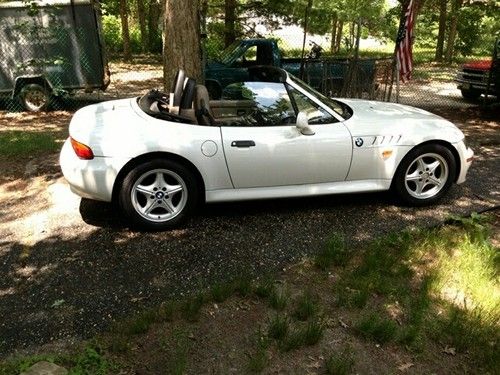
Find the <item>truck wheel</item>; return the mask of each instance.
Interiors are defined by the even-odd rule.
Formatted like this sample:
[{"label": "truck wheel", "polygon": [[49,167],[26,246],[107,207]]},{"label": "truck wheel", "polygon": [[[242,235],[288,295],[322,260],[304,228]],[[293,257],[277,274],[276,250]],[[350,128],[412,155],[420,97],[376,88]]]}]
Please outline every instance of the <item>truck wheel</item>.
[{"label": "truck wheel", "polygon": [[482,92],[472,89],[461,89],[461,93],[463,97],[464,98],[468,100],[476,100],[480,97],[481,93]]},{"label": "truck wheel", "polygon": [[50,101],[50,92],[44,87],[39,84],[26,84],[21,90],[19,95],[19,99],[23,107],[26,111],[35,112],[43,111],[47,108]]}]

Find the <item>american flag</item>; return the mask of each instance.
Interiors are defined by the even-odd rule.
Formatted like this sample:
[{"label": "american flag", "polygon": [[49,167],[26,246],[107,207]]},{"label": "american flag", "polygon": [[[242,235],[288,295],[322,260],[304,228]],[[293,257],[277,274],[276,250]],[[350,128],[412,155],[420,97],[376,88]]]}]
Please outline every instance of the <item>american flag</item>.
[{"label": "american flag", "polygon": [[396,58],[398,63],[400,79],[404,82],[406,82],[411,78],[412,66],[412,45],[413,39],[414,17],[415,13],[414,11],[413,0],[410,0],[404,17],[401,21],[396,40]]}]

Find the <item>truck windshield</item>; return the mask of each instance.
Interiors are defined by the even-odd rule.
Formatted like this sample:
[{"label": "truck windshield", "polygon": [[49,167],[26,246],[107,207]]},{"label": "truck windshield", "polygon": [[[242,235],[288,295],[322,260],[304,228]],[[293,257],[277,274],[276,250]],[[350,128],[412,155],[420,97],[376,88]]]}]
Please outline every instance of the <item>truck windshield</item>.
[{"label": "truck windshield", "polygon": [[221,59],[221,63],[225,65],[230,65],[244,53],[247,48],[247,46],[239,42],[235,42],[224,51]]},{"label": "truck windshield", "polygon": [[345,120],[351,117],[353,113],[351,108],[347,105],[343,103],[328,97],[311,87],[301,80],[288,72],[290,79],[300,87],[311,94],[316,97],[327,106],[341,116]]}]

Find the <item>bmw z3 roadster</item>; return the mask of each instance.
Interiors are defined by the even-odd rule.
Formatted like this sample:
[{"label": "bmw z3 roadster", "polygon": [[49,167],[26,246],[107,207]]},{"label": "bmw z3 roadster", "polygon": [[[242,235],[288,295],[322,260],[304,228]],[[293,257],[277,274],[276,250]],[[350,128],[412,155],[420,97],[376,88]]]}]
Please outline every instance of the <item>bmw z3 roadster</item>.
[{"label": "bmw z3 roadster", "polygon": [[449,121],[420,109],[398,104],[361,100],[327,98],[284,70],[270,67],[253,67],[243,72],[241,82],[228,85],[219,100],[210,100],[206,88],[179,71],[169,94],[153,90],[141,97],[106,102],[85,107],[76,112],[70,123],[69,136],[61,151],[60,162],[63,173],[73,192],[83,197],[104,201],[116,201],[133,224],[147,229],[160,230],[175,227],[188,217],[199,203],[381,191],[392,189],[403,203],[416,206],[434,204],[445,194],[453,183],[464,183],[474,152],[464,144],[464,134]]}]

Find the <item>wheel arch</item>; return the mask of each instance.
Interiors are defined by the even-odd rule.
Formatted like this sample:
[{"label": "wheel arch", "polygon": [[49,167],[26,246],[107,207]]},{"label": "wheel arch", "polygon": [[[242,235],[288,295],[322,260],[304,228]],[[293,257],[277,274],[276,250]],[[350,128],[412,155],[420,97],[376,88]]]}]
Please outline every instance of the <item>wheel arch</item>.
[{"label": "wheel arch", "polygon": [[164,152],[150,152],[152,153],[143,154],[130,160],[122,167],[117,176],[113,185],[112,196],[112,201],[116,202],[119,195],[120,188],[123,181],[129,172],[139,165],[151,160],[161,158],[171,160],[183,165],[191,171],[197,180],[197,185],[200,199],[202,204],[205,200],[205,184],[202,176],[197,167],[187,159],[174,153]]},{"label": "wheel arch", "polygon": [[22,88],[26,85],[31,84],[38,84],[42,86],[46,89],[51,93],[53,92],[53,87],[50,81],[46,77],[42,76],[18,76],[15,80],[14,88],[12,94],[12,98],[14,98],[21,93]]},{"label": "wheel arch", "polygon": [[440,145],[448,149],[452,154],[454,158],[455,162],[455,175],[453,183],[457,181],[461,171],[461,166],[460,157],[458,152],[454,146],[450,143],[444,140],[436,139],[432,139],[434,140],[429,140],[418,144],[411,148],[401,160],[398,165],[392,178],[391,186],[393,187],[395,178],[396,178],[397,172],[403,162],[407,157],[410,152],[417,148],[430,144],[435,144]]}]

